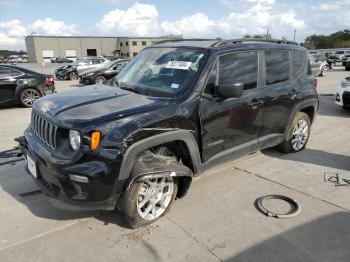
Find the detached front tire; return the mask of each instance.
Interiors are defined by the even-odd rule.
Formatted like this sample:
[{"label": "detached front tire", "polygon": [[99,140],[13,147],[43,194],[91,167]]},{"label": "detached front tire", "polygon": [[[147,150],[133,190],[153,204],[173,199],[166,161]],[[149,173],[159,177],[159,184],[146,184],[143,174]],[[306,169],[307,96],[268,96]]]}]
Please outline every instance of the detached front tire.
[{"label": "detached front tire", "polygon": [[150,224],[154,222],[163,216],[168,213],[177,195],[177,185],[176,180],[172,177],[162,177],[160,178],[148,179],[138,182],[132,184],[129,190],[124,192],[121,200],[121,208],[126,217],[126,221],[131,228],[136,228]]},{"label": "detached front tire", "polygon": [[280,144],[280,145],[276,148],[282,152],[287,153],[292,153],[299,152],[305,149],[306,146],[308,142],[310,134],[311,122],[311,121],[308,115],[302,112],[297,112],[293,120],[292,124],[288,132],[286,140]]}]

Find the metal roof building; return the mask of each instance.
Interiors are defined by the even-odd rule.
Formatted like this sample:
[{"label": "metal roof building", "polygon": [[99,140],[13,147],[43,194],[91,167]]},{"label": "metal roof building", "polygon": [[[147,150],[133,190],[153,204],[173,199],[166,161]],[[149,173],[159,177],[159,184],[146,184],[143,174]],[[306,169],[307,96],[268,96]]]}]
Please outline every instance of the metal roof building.
[{"label": "metal roof building", "polygon": [[86,36],[52,36],[30,35],[25,38],[25,42],[28,55],[28,61],[33,63],[42,62],[50,62],[52,57],[65,57],[74,60],[80,57],[89,56],[108,56],[127,57],[132,58],[145,47],[151,45],[155,42],[170,39],[178,39],[183,37],[181,36],[174,36],[148,37],[120,37]]}]

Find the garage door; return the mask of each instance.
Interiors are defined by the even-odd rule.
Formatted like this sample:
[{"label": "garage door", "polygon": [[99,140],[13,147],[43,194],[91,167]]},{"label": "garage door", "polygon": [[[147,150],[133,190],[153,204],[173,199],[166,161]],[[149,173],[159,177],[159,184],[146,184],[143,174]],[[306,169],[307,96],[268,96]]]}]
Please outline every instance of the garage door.
[{"label": "garage door", "polygon": [[67,58],[73,61],[76,61],[76,50],[65,50],[65,54],[66,58]]},{"label": "garage door", "polygon": [[43,50],[42,53],[42,55],[44,62],[49,63],[47,62],[51,62],[51,58],[55,57],[54,56],[54,51],[52,50]]}]

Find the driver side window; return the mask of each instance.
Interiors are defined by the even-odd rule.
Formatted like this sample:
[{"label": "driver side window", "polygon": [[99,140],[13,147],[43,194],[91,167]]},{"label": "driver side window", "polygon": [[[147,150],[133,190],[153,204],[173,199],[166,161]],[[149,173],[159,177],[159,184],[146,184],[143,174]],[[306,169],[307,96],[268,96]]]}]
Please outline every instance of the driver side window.
[{"label": "driver side window", "polygon": [[226,85],[233,85],[241,82],[244,86],[244,90],[248,90],[253,89],[257,87],[258,75],[258,52],[254,51],[249,51],[247,52],[239,52],[228,54],[223,55],[219,57],[218,61],[214,66],[208,78],[207,84],[204,93],[210,95],[215,96],[215,90],[217,86],[221,84]]},{"label": "driver side window", "polygon": [[240,52],[224,55],[219,57],[219,84],[231,85],[241,83],[244,85],[244,90],[253,89],[257,87],[258,73],[258,52],[254,51],[250,51],[246,52]]}]

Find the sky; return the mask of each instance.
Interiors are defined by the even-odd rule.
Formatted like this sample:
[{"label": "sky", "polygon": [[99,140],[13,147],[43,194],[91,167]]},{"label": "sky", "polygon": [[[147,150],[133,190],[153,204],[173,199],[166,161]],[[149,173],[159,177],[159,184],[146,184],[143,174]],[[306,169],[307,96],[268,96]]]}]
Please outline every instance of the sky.
[{"label": "sky", "polygon": [[209,1],[199,0],[155,0],[151,1],[107,0],[57,0],[53,1],[37,0],[0,0],[0,49],[19,50],[25,50],[24,37],[29,34],[46,35],[57,35],[114,36],[157,36],[173,34],[180,35],[187,38],[197,38],[201,37],[210,38],[238,38],[244,35],[266,34],[268,28],[273,38],[282,38],[293,39],[295,29],[297,42],[303,42],[307,36],[314,34],[329,34],[339,30],[350,29],[350,0],[335,0],[331,1],[319,0],[225,0],[213,0]]}]

